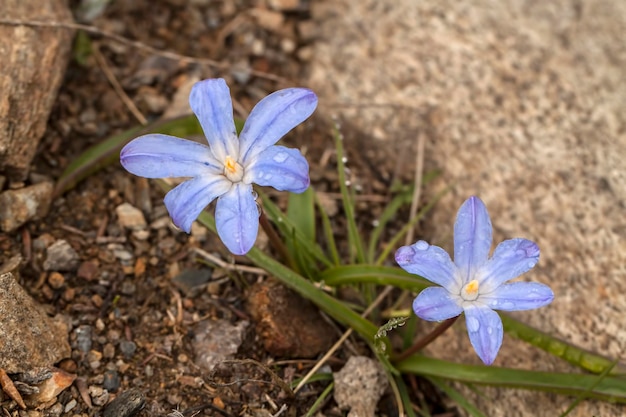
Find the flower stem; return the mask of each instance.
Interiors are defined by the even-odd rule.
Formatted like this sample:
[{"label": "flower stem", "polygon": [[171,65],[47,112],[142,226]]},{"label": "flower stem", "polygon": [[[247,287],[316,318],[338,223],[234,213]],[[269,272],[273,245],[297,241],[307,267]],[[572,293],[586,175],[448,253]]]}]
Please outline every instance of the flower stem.
[{"label": "flower stem", "polygon": [[457,316],[446,320],[442,322],[436,327],[428,334],[418,340],[410,347],[404,351],[395,356],[393,360],[396,362],[403,360],[409,357],[415,353],[421,350],[433,341],[447,330],[457,320],[459,316]]},{"label": "flower stem", "polygon": [[293,270],[296,265],[295,262],[288,250],[283,241],[278,234],[271,224],[268,218],[263,210],[261,209],[261,213],[259,218],[260,224],[263,229],[268,237],[270,243],[279,254],[285,262],[286,262],[290,265]]}]

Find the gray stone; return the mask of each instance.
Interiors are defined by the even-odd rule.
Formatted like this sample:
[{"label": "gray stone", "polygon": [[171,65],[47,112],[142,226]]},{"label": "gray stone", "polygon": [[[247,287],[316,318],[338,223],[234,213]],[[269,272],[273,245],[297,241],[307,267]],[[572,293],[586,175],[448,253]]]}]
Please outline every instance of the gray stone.
[{"label": "gray stone", "polygon": [[243,340],[245,331],[249,322],[241,321],[236,326],[225,320],[221,320],[215,321],[207,320],[199,323],[193,328],[194,336],[192,342],[192,346],[194,353],[194,363],[205,370],[210,371],[218,364],[224,360],[231,359],[236,353]]},{"label": "gray stone", "polygon": [[79,255],[77,253],[67,241],[61,239],[56,241],[46,249],[46,258],[43,264],[44,269],[47,271],[73,271],[77,269],[80,261]]},{"label": "gray stone", "polygon": [[1,274],[0,279],[0,367],[10,374],[15,373],[25,373],[37,368],[48,368],[62,359],[69,357],[71,352],[68,340],[68,329],[63,322],[48,317],[45,313],[14,279],[11,274]]},{"label": "gray stone", "polygon": [[383,394],[388,386],[388,382],[386,374],[381,364],[376,360],[368,357],[360,356],[352,356],[340,371],[334,374],[334,398],[338,405],[342,409],[349,409],[348,417],[374,417],[377,404]]},{"label": "gray stone", "polygon": [[[622,42],[626,25],[626,2],[609,0],[530,2],[522,0],[461,2],[450,0],[342,0],[314,2],[313,14],[323,37],[316,44],[309,85],[320,95],[320,112],[333,113],[365,132],[353,149],[394,150],[390,160],[410,179],[414,162],[410,152],[420,134],[426,138],[426,170],[439,169],[443,174],[423,190],[425,200],[452,183],[456,186],[435,207],[419,237],[450,249],[454,216],[461,203],[470,195],[478,195],[487,205],[495,227],[494,242],[518,236],[537,241],[542,252],[538,266],[523,278],[549,284],[555,292],[555,301],[548,307],[529,312],[513,313],[516,318],[591,351],[623,360],[626,349],[626,297],[626,215],[626,111],[626,43]],[[551,416],[560,414],[572,402],[571,398],[521,390],[485,389],[482,396],[463,388],[463,393],[488,416]],[[506,336],[495,365],[548,371],[573,369],[563,362]],[[465,363],[479,363],[461,323],[429,347],[429,355]],[[625,416],[624,406],[584,401],[569,416]],[[374,166],[390,163],[373,155]]]},{"label": "gray stone", "polygon": [[0,229],[6,232],[12,232],[28,221],[34,219],[39,219],[45,216],[49,212],[53,189],[53,184],[50,182],[43,182],[32,186],[11,190],[6,190],[0,194]]},{"label": "gray stone", "polygon": [[145,229],[147,225],[145,218],[143,214],[140,210],[128,203],[123,203],[115,208],[118,219],[120,226],[133,230],[138,230]]}]

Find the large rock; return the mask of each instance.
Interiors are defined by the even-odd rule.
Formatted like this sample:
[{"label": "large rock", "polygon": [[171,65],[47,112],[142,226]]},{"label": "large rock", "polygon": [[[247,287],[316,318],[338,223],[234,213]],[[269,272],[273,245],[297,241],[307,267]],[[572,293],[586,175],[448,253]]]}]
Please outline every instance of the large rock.
[{"label": "large rock", "polygon": [[[0,56],[2,56],[2,68],[0,75],[0,172],[5,172],[11,181],[23,181],[27,176],[29,167],[40,139],[44,133],[49,115],[63,77],[73,34],[69,29],[0,25]],[[0,15],[3,19],[46,22],[64,22],[71,21],[71,14],[65,0],[1,0],[0,5]]]},{"label": "large rock", "polygon": [[[337,112],[372,137],[359,148],[394,148],[408,153],[420,133],[426,135],[426,167],[442,169],[440,180],[426,189],[426,197],[454,182],[457,187],[436,206],[423,237],[450,249],[455,212],[468,195],[476,194],[484,200],[492,216],[496,242],[512,237],[526,237],[538,242],[542,252],[538,267],[524,277],[551,285],[557,297],[551,306],[536,311],[514,314],[530,324],[587,349],[624,360],[626,349],[626,297],[626,157],[626,43],[622,42],[626,25],[626,2],[594,0],[538,2],[521,0],[460,2],[452,0],[325,0],[313,11],[321,32],[312,63],[310,85],[321,95],[321,110]],[[531,392],[488,389],[485,397],[465,392],[488,416],[551,416],[560,414],[573,399]],[[507,337],[495,365],[542,370],[570,369],[560,361]],[[479,363],[461,323],[429,350],[435,356],[470,363]],[[618,416],[626,414],[625,407],[585,401],[570,416]],[[397,164],[411,171],[413,159],[397,157]]]},{"label": "large rock", "polygon": [[42,368],[48,368],[59,361],[70,356],[71,351],[68,341],[68,329],[64,323],[50,318],[46,314],[13,278],[12,273],[0,274],[0,367],[8,373],[24,373]]}]

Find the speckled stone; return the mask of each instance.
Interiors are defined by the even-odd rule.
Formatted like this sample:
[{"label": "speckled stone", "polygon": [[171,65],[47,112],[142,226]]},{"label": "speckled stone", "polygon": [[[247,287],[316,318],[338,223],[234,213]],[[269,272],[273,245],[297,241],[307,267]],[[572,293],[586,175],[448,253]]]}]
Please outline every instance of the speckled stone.
[{"label": "speckled stone", "polygon": [[0,367],[8,373],[24,373],[37,368],[48,368],[62,359],[70,356],[71,351],[68,341],[68,330],[63,322],[54,320],[48,316],[22,288],[14,279],[11,274],[1,274],[0,279]]},{"label": "speckled stone", "polygon": [[[323,0],[312,5],[322,38],[316,43],[309,84],[320,96],[319,112],[336,115],[363,131],[358,148],[371,150],[375,157],[378,149],[395,149],[394,163],[406,179],[413,170],[416,137],[425,137],[425,170],[440,169],[442,175],[423,190],[425,200],[452,183],[456,186],[435,207],[419,237],[451,250],[452,227],[458,206],[470,195],[478,195],[487,205],[495,228],[494,241],[521,236],[538,242],[541,249],[540,264],[523,278],[550,284],[556,295],[552,305],[532,312],[512,313],[515,317],[577,345],[608,356],[626,359],[626,297],[626,121],[626,43],[622,42],[626,25],[626,1],[598,0],[535,2],[523,0],[458,2],[451,0]],[[483,397],[464,389],[464,394],[488,416],[558,416],[571,402],[572,398],[525,391],[486,389]],[[541,370],[570,370],[568,365],[505,335],[503,347],[494,365]],[[460,362],[479,363],[461,322],[430,347],[431,355]],[[584,402],[568,415],[577,417],[626,415],[626,407],[597,402]],[[390,162],[374,160],[373,166]]]}]

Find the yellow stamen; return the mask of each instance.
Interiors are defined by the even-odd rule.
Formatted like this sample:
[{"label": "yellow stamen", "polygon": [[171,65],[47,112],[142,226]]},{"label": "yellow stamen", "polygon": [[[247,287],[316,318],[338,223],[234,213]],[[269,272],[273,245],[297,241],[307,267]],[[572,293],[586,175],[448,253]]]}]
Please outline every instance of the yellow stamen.
[{"label": "yellow stamen", "polygon": [[230,174],[235,174],[237,169],[237,162],[230,156],[226,156],[224,167]]},{"label": "yellow stamen", "polygon": [[479,284],[477,280],[471,280],[465,287],[465,292],[468,294],[472,295],[478,292]]}]

